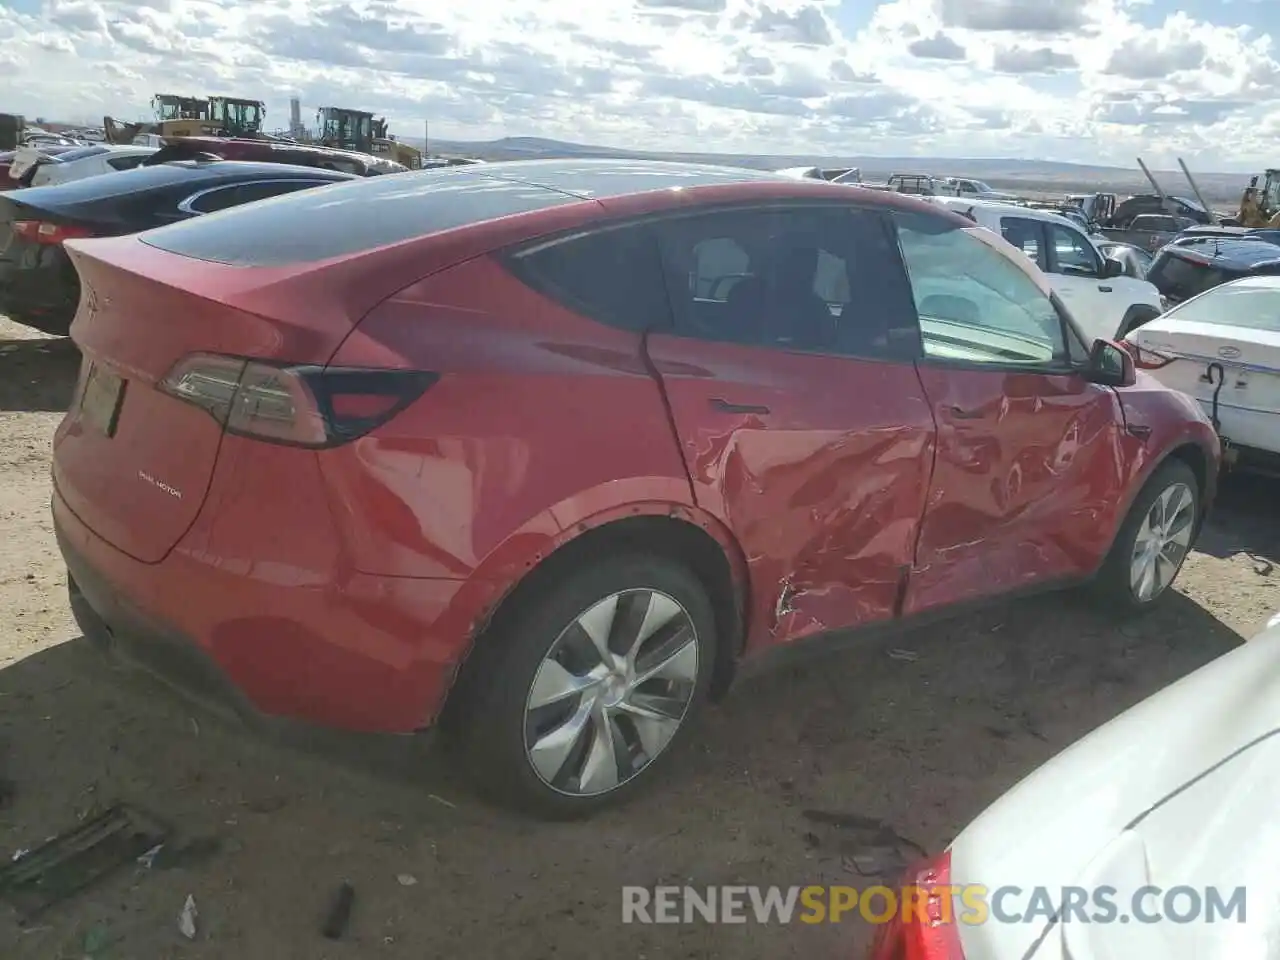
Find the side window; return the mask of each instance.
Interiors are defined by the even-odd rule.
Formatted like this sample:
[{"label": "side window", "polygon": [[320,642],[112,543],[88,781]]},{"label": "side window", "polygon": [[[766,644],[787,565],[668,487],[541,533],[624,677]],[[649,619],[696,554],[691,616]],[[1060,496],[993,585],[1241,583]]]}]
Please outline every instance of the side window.
[{"label": "side window", "polygon": [[1050,224],[1050,232],[1056,257],[1057,272],[1094,277],[1098,276],[1100,268],[1096,251],[1090,242],[1078,231],[1056,224]]},{"label": "side window", "polygon": [[660,247],[677,334],[705,340],[871,358],[901,358],[919,355],[919,335],[910,310],[910,293],[890,231],[879,213],[844,207],[825,206],[713,212],[657,221],[652,228]]},{"label": "side window", "polygon": [[125,170],[132,169],[140,165],[146,160],[148,155],[143,155],[134,156],[112,157],[107,158],[107,164],[116,170]]},{"label": "side window", "polygon": [[1017,263],[984,238],[982,229],[959,228],[946,221],[924,214],[896,212],[898,236],[918,312],[925,356],[941,359],[991,365],[995,367],[1064,366],[1069,362],[1062,321],[1046,289],[1041,287],[1029,265]]},{"label": "side window", "polygon": [[525,283],[569,309],[593,320],[629,331],[670,330],[671,315],[654,238],[646,227],[637,225],[604,230],[554,241],[519,252],[509,262],[512,270]]},{"label": "side window", "polygon": [[239,184],[211,190],[196,195],[183,202],[180,207],[193,213],[206,214],[256,201],[297,191],[325,185],[328,181],[284,180],[269,180]]},{"label": "side window", "polygon": [[1047,270],[1049,265],[1044,247],[1044,225],[1042,221],[1020,217],[1001,217],[1001,232],[1004,239],[1019,249],[1043,270]]}]

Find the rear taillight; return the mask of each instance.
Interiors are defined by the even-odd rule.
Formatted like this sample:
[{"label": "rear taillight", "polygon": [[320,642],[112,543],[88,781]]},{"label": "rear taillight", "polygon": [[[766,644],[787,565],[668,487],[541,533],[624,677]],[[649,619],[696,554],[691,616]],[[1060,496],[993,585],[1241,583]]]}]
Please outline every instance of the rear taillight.
[{"label": "rear taillight", "polygon": [[904,909],[894,922],[879,927],[870,954],[870,960],[965,960],[958,932],[957,908],[954,902],[955,891],[951,884],[951,859],[949,850],[911,869],[904,881]]},{"label": "rear taillight", "polygon": [[59,224],[43,221],[26,220],[13,222],[13,234],[40,244],[57,245],[68,239],[83,238],[94,236],[92,231],[81,226]]},{"label": "rear taillight", "polygon": [[1120,341],[1120,345],[1128,352],[1133,359],[1136,367],[1140,369],[1151,370],[1159,369],[1173,362],[1173,358],[1140,346],[1131,340],[1125,339]]},{"label": "rear taillight", "polygon": [[194,354],[181,360],[158,385],[162,391],[205,410],[229,432],[273,443],[318,448],[337,445],[364,435],[405,408],[439,379],[435,372],[341,368],[278,364],[210,354]]}]

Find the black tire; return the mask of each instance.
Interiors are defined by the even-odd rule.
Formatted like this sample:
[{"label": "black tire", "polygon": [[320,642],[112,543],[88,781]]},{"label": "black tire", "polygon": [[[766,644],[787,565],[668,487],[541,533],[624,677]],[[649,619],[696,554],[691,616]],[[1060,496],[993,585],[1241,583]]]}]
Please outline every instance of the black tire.
[{"label": "black tire", "polygon": [[[1111,550],[1101,568],[1094,584],[1095,593],[1108,607],[1110,611],[1128,615],[1143,614],[1154,608],[1169,591],[1178,574],[1198,532],[1203,508],[1199,484],[1193,470],[1181,460],[1169,459],[1157,468],[1137,496],[1118,532]],[[1190,490],[1192,515],[1190,520],[1191,540],[1168,580],[1154,595],[1145,599],[1140,598],[1132,581],[1132,563],[1135,556],[1137,536],[1154,504],[1166,491],[1180,484]]]},{"label": "black tire", "polygon": [[[687,736],[707,698],[717,650],[714,609],[701,582],[683,563],[661,556],[634,553],[610,557],[579,565],[514,599],[478,641],[476,649],[464,665],[441,725],[449,751],[482,793],[502,805],[546,819],[578,819],[623,801],[652,781]],[[623,591],[657,591],[681,606],[695,635],[697,668],[690,695],[673,737],[632,776],[606,792],[586,795],[553,787],[535,770],[526,741],[526,710],[533,685],[544,660],[581,615],[601,601]]]}]

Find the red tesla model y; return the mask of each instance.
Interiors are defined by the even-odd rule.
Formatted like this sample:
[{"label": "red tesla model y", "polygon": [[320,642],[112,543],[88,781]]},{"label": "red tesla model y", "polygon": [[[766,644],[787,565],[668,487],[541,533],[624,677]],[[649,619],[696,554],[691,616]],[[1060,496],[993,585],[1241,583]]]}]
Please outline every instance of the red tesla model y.
[{"label": "red tesla model y", "polygon": [[523,808],[549,815],[581,815],[648,781],[707,699],[724,691],[739,662],[825,632],[912,622],[965,602],[1092,580],[1120,609],[1143,610],[1166,592],[1197,532],[1218,472],[1219,441],[1196,403],[1147,379],[1115,344],[1087,344],[1032,262],[995,235],[922,201],[841,185],[675,163],[555,160],[409,173],[304,191],[123,238],[68,241],[84,292],[71,332],[84,357],[79,389],[55,440],[53,511],[75,613],[86,635],[185,688],[249,715],[381,733],[443,728],[482,783]]}]

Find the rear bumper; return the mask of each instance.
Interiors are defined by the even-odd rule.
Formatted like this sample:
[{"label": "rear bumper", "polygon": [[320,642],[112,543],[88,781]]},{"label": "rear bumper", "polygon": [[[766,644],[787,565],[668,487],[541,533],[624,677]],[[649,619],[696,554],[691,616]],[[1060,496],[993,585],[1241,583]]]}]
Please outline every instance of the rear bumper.
[{"label": "rear bumper", "polygon": [[321,584],[256,575],[253,565],[238,565],[180,544],[160,563],[142,563],[120,552],[83,525],[55,489],[52,506],[57,541],[68,568],[71,607],[85,636],[109,653],[148,672],[207,707],[261,729],[306,725],[366,733],[412,733],[431,725],[442,706],[457,663],[469,644],[473,611],[467,610],[468,586],[464,581],[426,581],[351,574],[342,580]]},{"label": "rear bumper", "polygon": [[69,602],[77,624],[87,639],[102,652],[149,673],[171,686],[188,698],[225,717],[241,720],[252,726],[259,726],[266,718],[195,643],[165,624],[152,620],[135,608],[69,544],[66,534],[57,527],[57,541],[67,566]]}]

